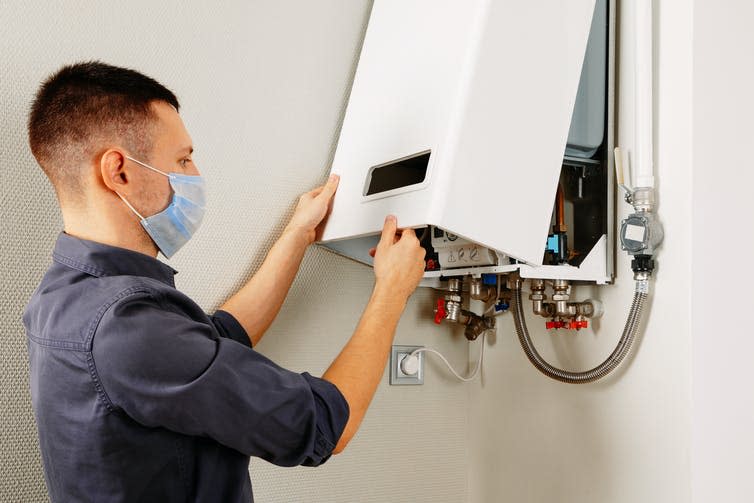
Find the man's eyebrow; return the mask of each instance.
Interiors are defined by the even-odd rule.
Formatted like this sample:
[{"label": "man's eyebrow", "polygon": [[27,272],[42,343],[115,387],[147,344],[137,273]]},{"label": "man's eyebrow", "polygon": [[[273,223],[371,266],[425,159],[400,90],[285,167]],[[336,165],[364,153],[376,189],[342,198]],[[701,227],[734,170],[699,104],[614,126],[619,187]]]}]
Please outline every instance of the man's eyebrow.
[{"label": "man's eyebrow", "polygon": [[179,154],[187,152],[189,155],[193,153],[194,149],[193,150],[193,146],[189,145],[190,146],[186,146],[178,150],[178,152]]}]

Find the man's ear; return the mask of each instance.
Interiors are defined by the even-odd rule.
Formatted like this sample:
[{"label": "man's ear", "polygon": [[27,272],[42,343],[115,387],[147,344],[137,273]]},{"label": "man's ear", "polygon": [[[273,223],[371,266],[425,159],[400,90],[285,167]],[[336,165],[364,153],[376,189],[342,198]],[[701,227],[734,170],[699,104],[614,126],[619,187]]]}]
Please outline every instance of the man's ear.
[{"label": "man's ear", "polygon": [[107,150],[100,156],[99,163],[100,173],[103,184],[113,191],[121,193],[126,191],[124,190],[129,180],[128,179],[124,165],[125,161],[125,155],[120,149],[112,148]]}]

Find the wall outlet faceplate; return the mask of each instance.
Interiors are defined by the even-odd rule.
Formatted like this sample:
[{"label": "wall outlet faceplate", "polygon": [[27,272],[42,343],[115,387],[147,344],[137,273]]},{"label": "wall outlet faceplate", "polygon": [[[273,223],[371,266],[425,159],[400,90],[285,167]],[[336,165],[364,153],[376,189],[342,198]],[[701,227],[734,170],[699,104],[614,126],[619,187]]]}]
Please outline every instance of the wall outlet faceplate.
[{"label": "wall outlet faceplate", "polygon": [[417,356],[419,360],[419,370],[417,374],[412,376],[404,374],[400,368],[401,361],[412,352],[423,347],[421,346],[392,345],[390,364],[390,385],[419,385],[423,384],[424,372],[424,352],[419,353]]}]

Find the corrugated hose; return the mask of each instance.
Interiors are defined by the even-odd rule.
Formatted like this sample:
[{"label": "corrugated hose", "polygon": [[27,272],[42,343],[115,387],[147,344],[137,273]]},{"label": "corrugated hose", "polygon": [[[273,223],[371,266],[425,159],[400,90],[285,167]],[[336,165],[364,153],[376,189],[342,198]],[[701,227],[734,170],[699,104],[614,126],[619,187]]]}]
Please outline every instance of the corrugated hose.
[{"label": "corrugated hose", "polygon": [[643,306],[648,295],[649,287],[648,280],[641,280],[636,282],[636,287],[634,297],[622,335],[616,347],[606,360],[592,369],[578,372],[565,370],[557,368],[545,361],[535,348],[530,337],[526,324],[521,294],[520,284],[518,284],[514,291],[512,307],[515,326],[521,346],[531,363],[541,372],[551,378],[565,383],[578,384],[594,382],[606,376],[618,367],[628,354],[640,325]]}]

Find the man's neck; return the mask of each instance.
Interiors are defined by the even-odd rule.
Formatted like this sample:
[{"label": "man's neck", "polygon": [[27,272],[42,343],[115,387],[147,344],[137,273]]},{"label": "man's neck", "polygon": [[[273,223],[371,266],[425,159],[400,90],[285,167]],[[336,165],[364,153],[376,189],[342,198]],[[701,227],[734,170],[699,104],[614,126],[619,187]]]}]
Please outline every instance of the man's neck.
[{"label": "man's neck", "polygon": [[66,208],[62,210],[65,232],[72,236],[109,245],[127,249],[155,257],[157,256],[158,249],[140,224],[140,222],[130,214],[123,212],[114,215],[112,211],[88,211],[83,209]]}]

